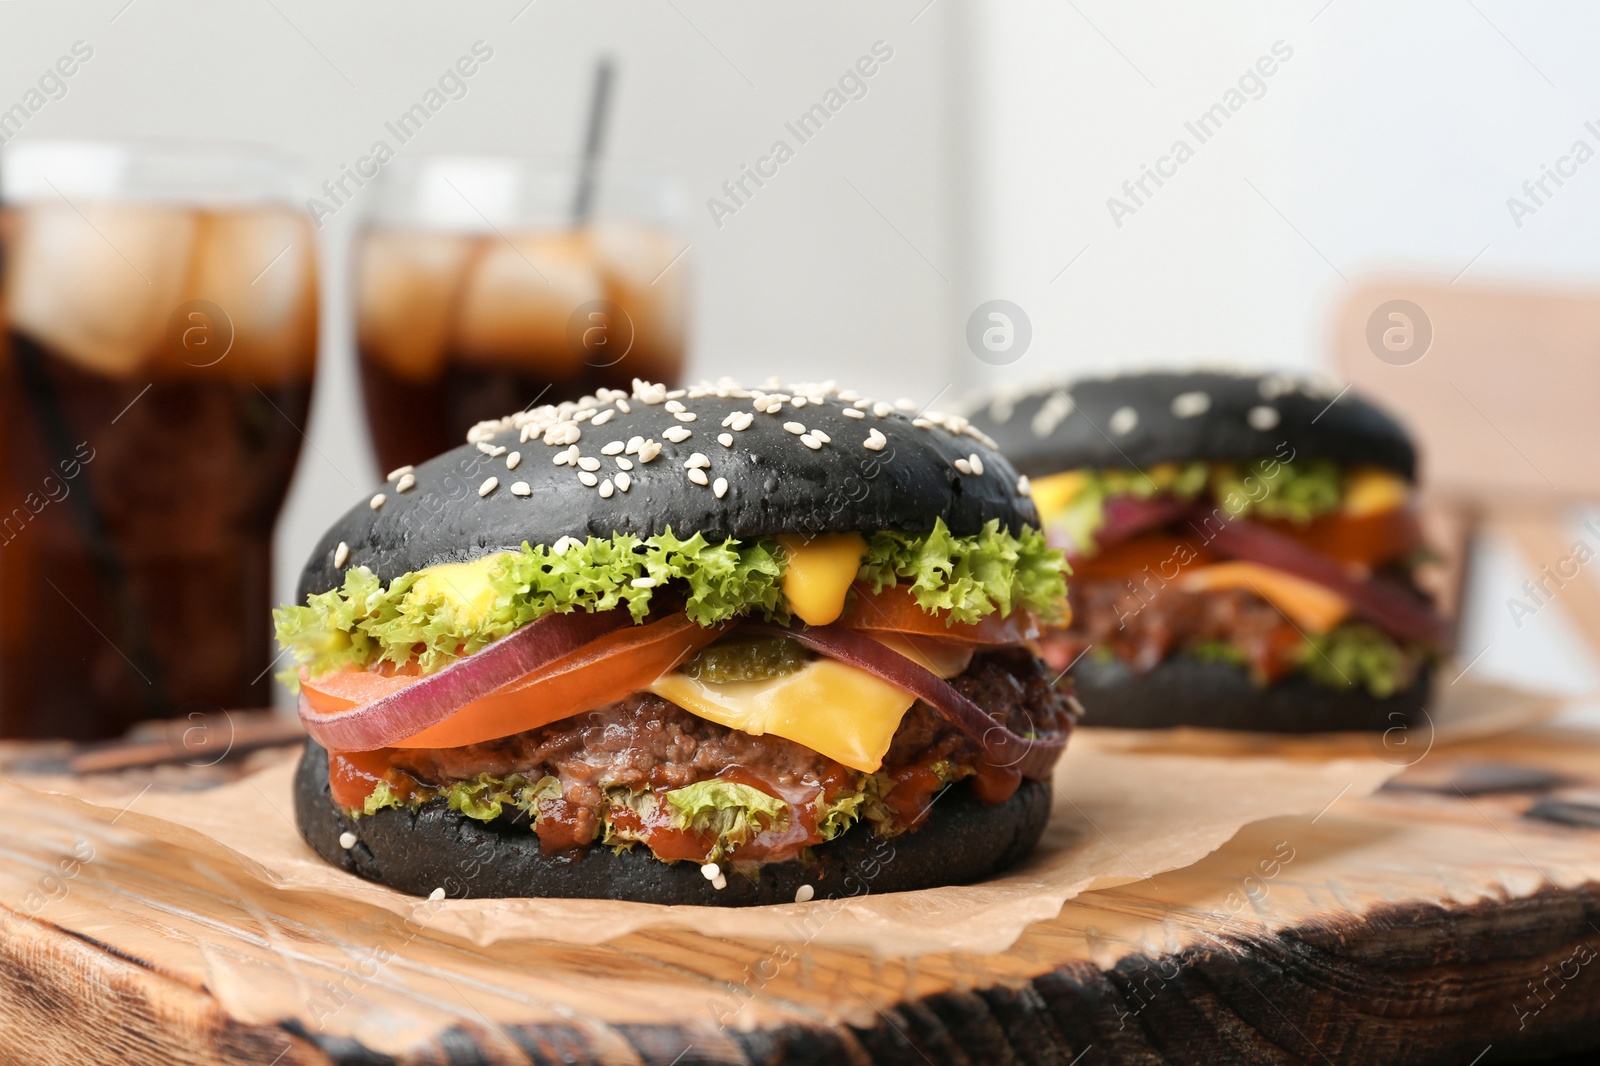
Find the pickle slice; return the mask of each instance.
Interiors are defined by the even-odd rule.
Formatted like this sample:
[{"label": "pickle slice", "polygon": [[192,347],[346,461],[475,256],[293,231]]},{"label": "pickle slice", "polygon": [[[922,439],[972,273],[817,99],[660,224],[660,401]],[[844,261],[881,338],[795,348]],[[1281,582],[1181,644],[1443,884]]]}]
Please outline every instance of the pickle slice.
[{"label": "pickle slice", "polygon": [[801,669],[807,660],[807,653],[801,645],[786,637],[756,637],[735,635],[709,645],[690,659],[679,669],[693,679],[709,683],[720,683],[762,680],[791,674]]}]

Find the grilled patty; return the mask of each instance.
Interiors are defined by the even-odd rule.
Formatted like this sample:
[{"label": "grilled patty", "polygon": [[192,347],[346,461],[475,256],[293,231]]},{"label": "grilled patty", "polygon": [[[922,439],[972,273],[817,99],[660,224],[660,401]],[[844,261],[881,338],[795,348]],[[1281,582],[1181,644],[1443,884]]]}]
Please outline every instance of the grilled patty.
[{"label": "grilled patty", "polygon": [[[735,765],[780,783],[824,780],[844,769],[837,763],[797,743],[774,735],[755,736],[700,718],[653,694],[641,692],[609,705],[523,733],[470,746],[446,749],[409,749],[396,752],[393,764],[427,785],[442,785],[487,773],[498,777],[517,772],[535,778],[544,774],[599,787],[677,788],[714,776]],[[965,672],[950,680],[952,685],[1014,732],[1041,734],[1062,730],[1070,713],[1066,694],[1052,686],[1047,668],[1026,649],[1012,648],[976,654]],[[884,761],[885,767],[913,764],[938,751],[938,757],[975,762],[978,750],[936,710],[919,699],[905,714]]]}]

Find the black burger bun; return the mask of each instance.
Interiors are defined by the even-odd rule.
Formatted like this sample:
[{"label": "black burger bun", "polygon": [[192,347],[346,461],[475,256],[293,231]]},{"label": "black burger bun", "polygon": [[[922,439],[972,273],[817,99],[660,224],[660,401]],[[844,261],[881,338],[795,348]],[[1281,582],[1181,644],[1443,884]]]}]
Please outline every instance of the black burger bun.
[{"label": "black burger bun", "polygon": [[1361,688],[1335,689],[1318,684],[1303,674],[1294,674],[1265,688],[1254,683],[1247,670],[1237,664],[1176,653],[1146,672],[1134,671],[1123,661],[1086,656],[1071,671],[1078,697],[1085,709],[1084,725],[1110,728],[1160,729],[1184,726],[1224,730],[1295,733],[1426,729],[1426,711],[1432,687],[1432,672],[1424,668],[1408,688],[1381,700]]},{"label": "black burger bun", "polygon": [[1417,454],[1408,433],[1394,418],[1364,398],[1335,384],[1280,374],[1205,372],[1140,373],[1039,386],[1026,391],[998,391],[978,402],[971,413],[974,425],[993,439],[1021,472],[1033,478],[1079,468],[1143,468],[1164,462],[1213,461],[1247,462],[1267,457],[1327,459],[1345,465],[1375,465],[1415,482]]},{"label": "black burger bun", "polygon": [[[764,864],[747,874],[737,866],[726,870],[726,888],[716,890],[694,862],[662,863],[642,845],[616,853],[603,846],[547,857],[526,820],[483,823],[451,810],[444,800],[432,801],[414,812],[391,807],[353,820],[332,800],[326,751],[308,740],[293,786],[296,821],[305,840],[322,858],[348,872],[421,897],[441,888],[451,898],[549,897],[610,899],[676,905],[741,906],[792,903],[801,885],[811,885],[818,900],[974,882],[1017,864],[1032,851],[1043,833],[1052,800],[1048,782],[1025,781],[1008,801],[993,806],[979,801],[965,783],[954,784],[938,800],[921,828],[889,839],[874,836],[868,823],[860,823],[812,851],[810,859]],[[340,835],[353,833],[358,841],[348,850],[340,846]]]},{"label": "black burger bun", "polygon": [[[710,541],[792,533],[927,531],[940,516],[955,535],[973,535],[992,518],[1014,532],[1039,520],[1013,466],[962,417],[910,410],[824,387],[798,386],[760,391],[722,385],[670,392],[645,385],[631,397],[617,390],[558,407],[544,407],[474,429],[472,441],[403,473],[340,518],[319,542],[299,581],[298,600],[338,585],[347,567],[365,566],[383,582],[440,563],[469,561],[495,552],[589,536],[702,534]],[[627,444],[635,438],[660,445],[660,452],[647,461]],[[584,465],[553,461],[575,448]]]}]

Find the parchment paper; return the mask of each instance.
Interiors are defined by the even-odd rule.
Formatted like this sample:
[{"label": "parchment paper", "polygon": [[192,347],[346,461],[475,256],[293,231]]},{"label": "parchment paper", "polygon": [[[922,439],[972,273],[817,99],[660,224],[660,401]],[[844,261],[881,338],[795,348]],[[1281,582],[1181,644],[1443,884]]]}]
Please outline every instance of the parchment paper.
[{"label": "parchment paper", "polygon": [[1371,792],[1402,767],[1370,756],[1312,761],[1269,756],[1157,754],[1112,751],[1090,734],[1076,735],[1056,774],[1053,817],[1038,851],[1023,867],[981,884],[758,908],[673,907],[612,901],[547,899],[424,901],[350,876],[323,862],[302,841],[292,823],[290,788],[294,759],[285,756],[244,779],[205,791],[174,793],[82,779],[14,781],[105,820],[242,866],[254,876],[285,891],[321,893],[362,902],[410,917],[428,928],[482,945],[513,939],[599,944],[642,929],[672,927],[717,936],[867,949],[888,957],[952,951],[991,953],[1007,949],[1030,923],[1056,916],[1064,902],[1083,892],[1131,883],[1192,864],[1225,843],[1245,824],[1277,816],[1318,813],[1339,801]]}]

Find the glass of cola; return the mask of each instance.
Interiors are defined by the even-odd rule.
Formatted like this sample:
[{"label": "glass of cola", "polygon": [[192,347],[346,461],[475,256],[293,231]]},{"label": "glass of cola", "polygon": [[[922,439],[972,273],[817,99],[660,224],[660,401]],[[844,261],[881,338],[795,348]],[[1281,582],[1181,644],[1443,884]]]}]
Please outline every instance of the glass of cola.
[{"label": "glass of cola", "polygon": [[418,463],[462,442],[473,425],[529,406],[571,400],[602,387],[629,389],[633,377],[675,384],[683,371],[689,293],[688,240],[676,226],[683,210],[675,186],[655,175],[618,170],[583,187],[578,164],[498,158],[399,158],[385,163],[361,193],[369,204],[354,252],[357,345],[367,417],[378,460],[384,471]]},{"label": "glass of cola", "polygon": [[315,239],[292,166],[270,151],[153,144],[22,142],[0,154],[0,601],[0,736],[93,738],[119,735],[137,721],[270,703],[271,540],[303,438],[317,356],[318,283]]}]

